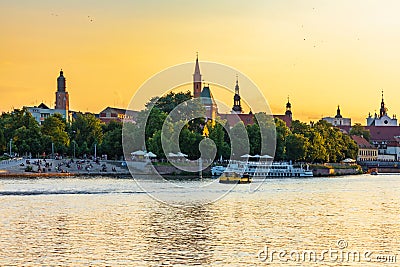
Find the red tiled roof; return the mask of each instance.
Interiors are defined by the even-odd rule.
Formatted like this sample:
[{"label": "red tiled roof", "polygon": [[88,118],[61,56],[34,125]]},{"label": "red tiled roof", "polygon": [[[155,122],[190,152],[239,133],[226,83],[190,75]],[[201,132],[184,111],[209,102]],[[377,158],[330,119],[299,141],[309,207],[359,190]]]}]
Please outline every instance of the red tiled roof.
[{"label": "red tiled roof", "polygon": [[237,123],[240,121],[242,121],[246,127],[248,125],[254,124],[254,115],[252,114],[218,114],[218,116],[222,119],[227,121],[228,125],[232,127]]},{"label": "red tiled roof", "polygon": [[[370,141],[396,141],[395,137],[400,135],[400,127],[398,126],[366,126],[362,127],[366,130],[369,130],[370,134]],[[351,126],[336,126],[339,128],[344,131],[348,133],[350,132]]]},{"label": "red tiled roof", "polygon": [[360,136],[352,135],[351,137],[357,144],[359,148],[375,148],[374,146],[369,143],[366,139]]},{"label": "red tiled roof", "polygon": [[368,126],[364,128],[370,131],[371,136],[370,140],[373,141],[396,141],[394,136],[400,136],[400,127],[398,126]]}]

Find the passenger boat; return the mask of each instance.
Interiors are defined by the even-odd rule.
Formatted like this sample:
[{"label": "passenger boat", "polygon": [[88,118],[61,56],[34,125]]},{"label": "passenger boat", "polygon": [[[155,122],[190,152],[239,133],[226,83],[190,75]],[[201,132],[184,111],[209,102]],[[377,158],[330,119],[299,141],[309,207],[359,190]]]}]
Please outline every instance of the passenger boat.
[{"label": "passenger boat", "polygon": [[291,162],[282,162],[260,161],[235,161],[231,160],[225,171],[225,172],[230,173],[234,172],[243,177],[248,176],[255,179],[260,178],[300,178],[313,177],[313,172],[309,168],[307,164],[305,170],[302,165],[298,167],[294,167]]}]

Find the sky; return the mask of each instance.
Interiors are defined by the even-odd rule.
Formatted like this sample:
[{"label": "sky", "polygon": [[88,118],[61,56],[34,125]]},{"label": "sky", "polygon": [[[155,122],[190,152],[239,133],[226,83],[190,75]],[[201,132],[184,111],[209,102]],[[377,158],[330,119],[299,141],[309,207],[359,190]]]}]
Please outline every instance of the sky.
[{"label": "sky", "polygon": [[[251,79],[260,89],[266,98],[274,114],[284,114],[288,95],[291,101],[294,118],[307,122],[336,114],[337,104],[341,107],[342,115],[363,124],[369,112],[379,112],[382,89],[389,115],[400,114],[399,97],[400,29],[400,1],[338,0],[291,0],[258,0],[246,1],[230,0],[210,1],[164,0],[66,1],[26,1],[0,1],[0,111],[7,111],[24,106],[38,105],[42,101],[53,108],[54,104],[57,78],[62,67],[67,81],[71,109],[97,113],[108,106],[126,108],[135,92],[148,78],[168,67],[187,62],[194,62],[198,51],[200,60],[215,62],[233,67]],[[241,87],[242,94],[246,93],[246,88]],[[232,89],[236,83],[232,77]]]}]

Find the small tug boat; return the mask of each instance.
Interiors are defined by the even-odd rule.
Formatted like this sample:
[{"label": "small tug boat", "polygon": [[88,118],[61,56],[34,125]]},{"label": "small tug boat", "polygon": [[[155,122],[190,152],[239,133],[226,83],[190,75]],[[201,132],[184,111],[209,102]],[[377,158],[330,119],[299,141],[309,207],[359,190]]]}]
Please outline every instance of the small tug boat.
[{"label": "small tug boat", "polygon": [[221,175],[219,179],[219,183],[230,184],[247,184],[252,182],[252,179],[248,173],[241,174],[237,172],[231,171],[227,172],[225,172]]}]

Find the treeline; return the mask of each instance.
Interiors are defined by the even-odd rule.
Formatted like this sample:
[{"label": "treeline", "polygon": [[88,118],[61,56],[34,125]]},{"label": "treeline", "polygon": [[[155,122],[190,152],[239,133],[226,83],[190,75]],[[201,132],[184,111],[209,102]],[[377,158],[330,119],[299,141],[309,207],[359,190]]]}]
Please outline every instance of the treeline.
[{"label": "treeline", "polygon": [[[218,119],[217,123],[208,121],[196,115],[205,113],[204,108],[200,103],[193,103],[194,108],[186,109],[168,116],[179,105],[193,99],[189,91],[184,93],[170,93],[165,96],[153,98],[146,104],[146,108],[139,113],[136,123],[126,123],[123,130],[122,122],[114,121],[104,124],[92,114],[86,113],[78,113],[71,123],[67,123],[59,113],[45,119],[41,126],[26,109],[17,109],[11,112],[3,113],[0,117],[0,151],[6,154],[9,150],[10,139],[12,152],[22,156],[30,155],[34,157],[52,154],[52,146],[55,153],[66,156],[82,157],[94,154],[95,146],[98,156],[106,153],[109,159],[120,159],[123,155],[122,134],[125,145],[125,156],[129,156],[129,152],[145,149],[154,153],[160,158],[165,158],[165,150],[175,153],[178,148],[191,159],[197,159],[202,153],[208,153],[216,159],[238,158],[245,153],[254,155],[275,154],[275,160],[286,160],[310,162],[338,162],[346,158],[356,159],[358,150],[357,145],[348,135],[344,134],[337,128],[322,120],[310,125],[297,121],[293,121],[289,129],[283,121],[261,113],[255,114],[256,119],[254,124],[245,126],[241,121],[229,128],[225,121]],[[184,120],[188,114],[192,116],[194,120]],[[161,146],[163,137],[165,141],[166,147]]]},{"label": "treeline", "polygon": [[[178,126],[183,122],[178,120],[168,122],[168,114],[178,105],[191,99],[190,92],[176,94],[171,93],[163,97],[151,99],[146,106],[147,110],[141,112],[148,115],[147,121],[139,119],[137,124],[129,126],[124,135],[130,145],[128,151],[146,148],[154,153],[160,158],[165,158],[165,143],[162,147],[162,138],[169,140],[168,144],[176,147],[167,150],[175,153],[179,149],[191,159],[197,159],[200,155],[199,144],[208,138],[214,142],[215,146],[206,143],[202,152],[216,150],[214,159],[221,159],[237,158],[246,153],[255,154],[275,154],[275,160],[286,160],[321,163],[326,162],[339,162],[346,158],[356,159],[358,151],[357,145],[348,135],[344,134],[337,128],[322,120],[308,125],[297,120],[292,122],[290,129],[284,122],[262,113],[255,114],[256,119],[254,124],[245,126],[240,121],[231,128],[222,120],[216,120],[220,123],[205,122],[203,118],[189,121],[183,121],[184,126]],[[144,130],[144,144],[134,142],[140,135],[140,129]],[[203,106],[195,107],[196,113],[201,114]],[[164,121],[167,126],[162,130]],[[179,138],[179,144],[173,142]],[[174,133],[179,129],[179,134]],[[242,137],[245,130],[245,138]]]},{"label": "treeline", "polygon": [[10,112],[4,113],[0,116],[0,150],[2,153],[9,153],[11,143],[11,152],[20,156],[26,156],[39,157],[51,155],[52,151],[57,155],[82,157],[94,154],[95,145],[97,150],[97,155],[107,154],[109,158],[120,158],[122,155],[122,144],[121,140],[122,130],[122,122],[113,121],[108,124],[101,123],[101,121],[92,114],[86,113],[78,113],[75,118],[71,123],[67,123],[63,117],[59,114],[55,114],[46,118],[41,126],[30,113],[25,108],[21,109],[16,109]]}]

